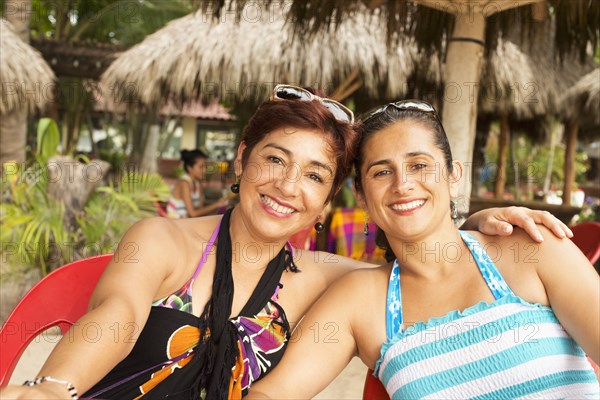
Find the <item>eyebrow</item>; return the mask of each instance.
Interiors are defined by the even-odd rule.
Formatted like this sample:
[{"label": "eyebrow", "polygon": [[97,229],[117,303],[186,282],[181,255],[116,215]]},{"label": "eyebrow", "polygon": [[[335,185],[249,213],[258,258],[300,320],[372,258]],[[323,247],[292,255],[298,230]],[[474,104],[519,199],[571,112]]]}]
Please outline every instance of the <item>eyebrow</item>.
[{"label": "eyebrow", "polygon": [[[387,165],[392,163],[392,159],[381,159],[383,160],[378,160],[367,164],[367,168],[366,171],[368,172],[370,168],[380,165]],[[423,151],[416,151],[414,152],[410,152],[406,154],[406,158],[416,157],[421,156],[425,156],[434,159],[433,155],[427,152]]]},{"label": "eyebrow", "polygon": [[[326,170],[332,175],[334,175],[334,173],[330,166],[319,161],[315,160],[310,160],[309,165],[315,166],[319,168],[322,168]],[[292,152],[288,149],[274,143],[269,143],[264,146],[264,148],[269,147],[277,149],[281,151],[289,157],[292,158]]]}]

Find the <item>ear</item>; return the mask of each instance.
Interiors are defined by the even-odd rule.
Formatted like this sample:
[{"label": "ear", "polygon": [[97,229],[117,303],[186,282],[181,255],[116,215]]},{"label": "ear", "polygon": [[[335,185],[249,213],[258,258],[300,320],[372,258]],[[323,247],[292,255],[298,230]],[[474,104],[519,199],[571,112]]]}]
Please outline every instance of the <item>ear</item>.
[{"label": "ear", "polygon": [[367,210],[367,206],[365,198],[363,192],[356,189],[356,181],[352,186],[352,190],[355,197],[359,206],[364,210],[366,211]]},{"label": "ear", "polygon": [[463,164],[459,161],[455,160],[452,162],[453,168],[452,173],[448,175],[448,179],[449,185],[450,195],[452,198],[456,198],[460,196],[460,191],[464,169]]},{"label": "ear", "polygon": [[234,171],[236,176],[241,176],[243,171],[243,165],[242,161],[243,157],[243,153],[246,148],[246,144],[242,141],[238,146],[236,159],[234,161]]}]

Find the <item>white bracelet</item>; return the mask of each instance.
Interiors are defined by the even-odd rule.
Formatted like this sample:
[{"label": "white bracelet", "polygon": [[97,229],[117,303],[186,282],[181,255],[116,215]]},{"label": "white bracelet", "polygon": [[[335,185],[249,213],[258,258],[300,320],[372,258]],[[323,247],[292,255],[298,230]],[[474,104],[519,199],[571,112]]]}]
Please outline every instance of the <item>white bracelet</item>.
[{"label": "white bracelet", "polygon": [[23,386],[28,386],[30,387],[47,381],[56,383],[66,385],[68,391],[70,395],[72,400],[79,400],[76,388],[70,382],[63,380],[56,379],[49,376],[45,376],[41,377],[38,377],[33,380],[28,380],[23,383]]}]

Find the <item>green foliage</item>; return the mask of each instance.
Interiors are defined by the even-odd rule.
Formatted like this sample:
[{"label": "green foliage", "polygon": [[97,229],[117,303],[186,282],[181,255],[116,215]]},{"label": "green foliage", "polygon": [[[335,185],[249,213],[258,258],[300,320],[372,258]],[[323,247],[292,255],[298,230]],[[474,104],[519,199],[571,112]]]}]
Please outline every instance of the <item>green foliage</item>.
[{"label": "green foliage", "polygon": [[32,166],[9,177],[3,172],[2,181],[8,184],[3,187],[9,193],[3,193],[3,200],[0,204],[0,223],[3,227],[0,231],[0,236],[2,244],[1,254],[5,259],[18,261],[19,264],[36,265],[40,267],[43,274],[48,272],[47,267],[48,261],[56,257],[58,262],[64,262],[63,253],[52,245],[56,243],[70,243],[72,235],[64,227],[65,206],[48,195],[48,178],[45,170],[37,160]]},{"label": "green foliage", "polygon": [[55,121],[49,118],[41,118],[38,123],[37,134],[37,154],[43,165],[50,158],[58,154],[57,148],[60,142],[60,135],[58,127]]},{"label": "green foliage", "polygon": [[[533,185],[535,190],[539,190],[543,187],[544,179],[546,175],[547,166],[550,155],[550,150],[548,146],[535,143],[532,139],[524,134],[521,133],[511,140],[516,140],[516,159],[518,166],[520,183],[524,186],[529,179]],[[551,167],[551,189],[562,189],[564,179],[565,147],[559,144],[555,147],[555,151]],[[585,153],[581,152],[576,152],[575,159],[575,168],[576,176],[575,181],[580,183],[585,181],[585,175],[587,168],[587,157]],[[498,161],[498,144],[496,140],[488,140],[488,144],[485,152],[485,159],[487,163],[496,164]],[[514,171],[515,169],[509,154],[507,154],[507,162],[506,187],[507,191],[514,191]],[[493,192],[495,181],[494,179],[490,179],[485,182],[487,190]]]},{"label": "green foliage", "polygon": [[10,265],[39,267],[44,276],[53,267],[85,257],[101,253],[111,252],[129,227],[140,219],[156,215],[155,203],[168,199],[169,188],[158,174],[130,174],[122,178],[118,185],[100,186],[89,198],[82,213],[76,216],[76,227],[70,227],[65,221],[65,205],[48,195],[48,180],[43,163],[37,160],[23,172],[11,169],[10,177],[3,172],[3,195],[0,204],[0,239],[2,243],[1,255]]},{"label": "green foliage", "polygon": [[184,16],[194,10],[193,2],[188,0],[80,0],[72,1],[32,0],[32,11],[30,24],[32,37],[45,37],[66,41],[89,40],[128,47],[141,41],[145,36],[158,30],[170,20]]},{"label": "green foliage", "polygon": [[76,218],[85,243],[92,243],[96,246],[95,250],[99,253],[107,253],[112,251],[127,229],[134,223],[142,218],[149,217],[156,215],[156,203],[167,199],[169,195],[169,188],[158,174],[141,174],[133,173],[124,176],[117,187],[112,185],[100,187],[89,199],[82,215]]}]

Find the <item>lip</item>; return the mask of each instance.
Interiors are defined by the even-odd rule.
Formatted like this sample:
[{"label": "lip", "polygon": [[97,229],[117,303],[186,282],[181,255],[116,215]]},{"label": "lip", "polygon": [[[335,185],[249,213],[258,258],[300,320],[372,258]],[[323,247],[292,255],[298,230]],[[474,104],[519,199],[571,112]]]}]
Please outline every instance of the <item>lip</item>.
[{"label": "lip", "polygon": [[[413,198],[411,199],[405,199],[399,200],[389,204],[388,207],[392,212],[398,215],[410,215],[415,213],[419,210],[427,203],[427,199],[423,198]],[[407,210],[394,210],[391,206],[397,205],[401,205],[410,203],[415,201],[423,201],[423,204],[414,208]]]},{"label": "lip", "polygon": [[[265,211],[269,214],[278,218],[291,218],[297,211],[297,209],[286,202],[281,201],[271,196],[265,194],[261,194],[259,197],[260,204]],[[294,212],[287,214],[278,212],[273,209],[262,200],[262,196],[268,197],[270,200],[275,202],[280,205],[294,210]]]}]

